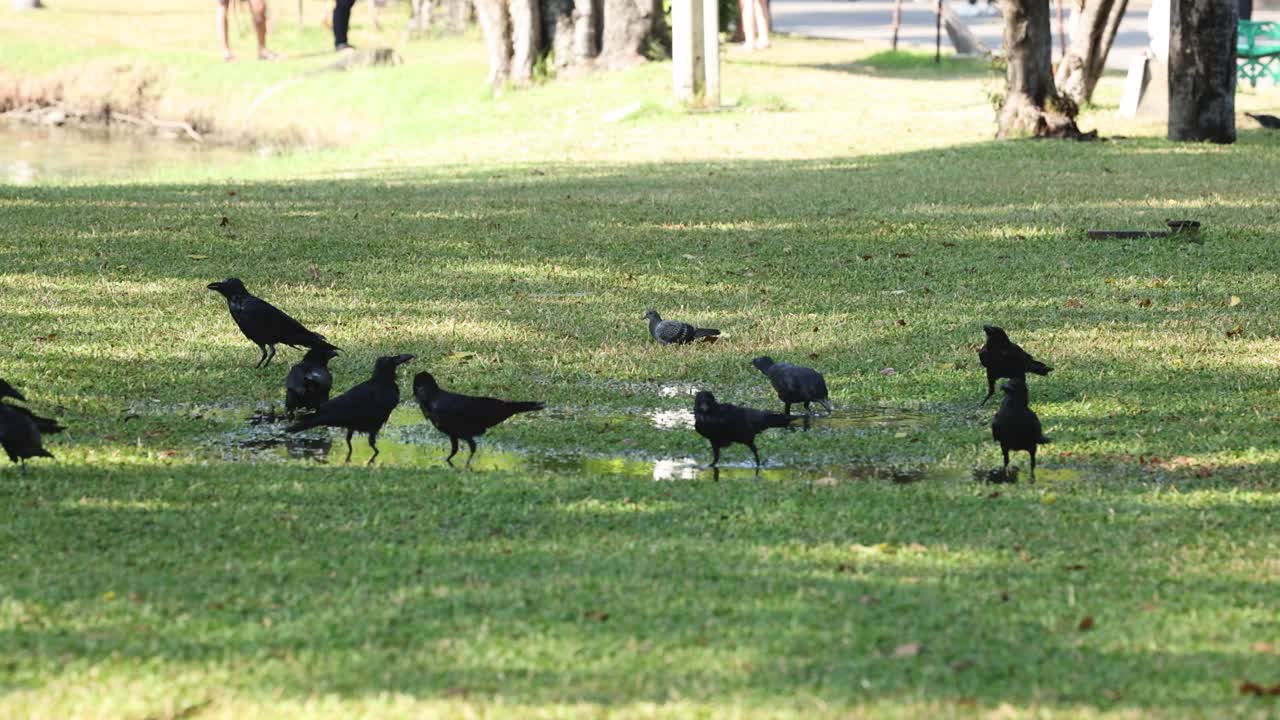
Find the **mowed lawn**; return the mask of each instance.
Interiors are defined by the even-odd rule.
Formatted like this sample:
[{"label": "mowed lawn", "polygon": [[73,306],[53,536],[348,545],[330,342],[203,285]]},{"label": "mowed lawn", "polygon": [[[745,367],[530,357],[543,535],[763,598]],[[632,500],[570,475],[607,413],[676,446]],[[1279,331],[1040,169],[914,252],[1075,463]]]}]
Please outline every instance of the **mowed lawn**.
[{"label": "mowed lawn", "polygon": [[[436,115],[370,124],[359,146],[220,165],[164,169],[124,180],[0,188],[0,374],[71,427],[47,443],[59,459],[0,469],[0,717],[70,717],[1273,717],[1280,705],[1239,688],[1280,684],[1280,530],[1277,520],[1280,204],[1269,178],[1280,159],[1280,136],[1245,128],[1236,147],[1173,146],[1099,108],[1087,123],[1127,137],[1103,143],[991,142],[986,71],[957,62],[937,70],[859,46],[784,40],[773,55],[729,57],[725,82],[739,104],[725,113],[685,115],[664,105],[667,64],[490,98],[460,89],[441,108],[469,107],[476,124]],[[338,436],[326,463],[241,447],[280,431],[245,421],[280,404],[289,348],[265,371],[207,282],[234,275],[345,349],[332,366],[341,389],[366,378],[377,355],[413,352],[400,380],[405,402],[375,466],[362,438],[348,467]],[[654,462],[710,456],[692,429],[658,427],[653,412],[690,409],[694,387],[759,407],[779,405],[749,360],[760,353],[821,368],[842,413],[887,420],[828,424],[761,437],[767,469],[757,478],[736,446],[722,478],[654,480]],[[1055,443],[1042,449],[1040,482],[993,485],[978,480],[1000,463],[975,352],[983,323],[996,323],[1056,370],[1031,382],[1031,399]],[[444,467],[448,443],[418,420],[408,392],[412,374],[425,369],[451,390],[549,402],[485,436],[473,471]],[[725,331],[719,343],[678,348],[653,345],[641,317],[648,307]],[[1181,217],[1203,222],[1203,240],[1088,241],[1087,228],[1154,229]],[[380,93],[371,71],[335,77],[348,93]],[[477,38],[443,41],[468,51],[469,73],[483,75]],[[628,101],[632,87],[642,108],[617,123],[600,116]],[[1277,96],[1259,93],[1240,102],[1263,108]]]}]

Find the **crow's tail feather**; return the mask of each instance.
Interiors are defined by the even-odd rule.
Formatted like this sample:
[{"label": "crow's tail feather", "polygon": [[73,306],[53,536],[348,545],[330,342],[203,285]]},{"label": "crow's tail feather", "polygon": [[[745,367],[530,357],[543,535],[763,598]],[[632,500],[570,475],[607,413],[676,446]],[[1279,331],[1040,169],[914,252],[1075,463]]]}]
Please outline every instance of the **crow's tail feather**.
[{"label": "crow's tail feather", "polygon": [[1042,435],[1038,440],[1037,444],[1052,444],[1053,442],[1052,438]]},{"label": "crow's tail feather", "polygon": [[764,424],[765,428],[784,428],[789,426],[797,417],[780,413],[771,413],[766,416]]},{"label": "crow's tail feather", "polygon": [[33,457],[46,457],[52,459],[56,459],[52,453],[47,450],[43,448],[40,448],[33,453]]},{"label": "crow's tail feather", "polygon": [[525,412],[537,411],[545,409],[545,402],[539,401],[516,401],[514,402],[509,402],[507,406],[513,414]]},{"label": "crow's tail feather", "polygon": [[1046,376],[1054,369],[1037,360],[1031,360],[1027,366],[1027,371],[1039,375]]},{"label": "crow's tail feather", "polygon": [[312,349],[318,349],[338,351],[341,349],[331,344],[321,335],[317,333],[313,333],[313,335],[304,346]]},{"label": "crow's tail feather", "polygon": [[694,333],[694,338],[714,337],[718,336],[722,333],[719,329],[703,328],[695,328]]}]

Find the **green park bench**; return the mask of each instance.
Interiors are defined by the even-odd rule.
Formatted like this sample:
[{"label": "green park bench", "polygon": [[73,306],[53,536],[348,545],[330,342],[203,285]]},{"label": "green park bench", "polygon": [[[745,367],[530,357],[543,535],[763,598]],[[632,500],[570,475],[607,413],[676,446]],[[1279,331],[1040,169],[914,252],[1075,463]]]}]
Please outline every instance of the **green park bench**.
[{"label": "green park bench", "polygon": [[1251,87],[1256,87],[1258,80],[1268,76],[1274,84],[1280,83],[1280,23],[1272,21],[1258,21],[1238,20],[1238,41],[1237,45],[1238,75],[1239,80],[1247,80]]}]

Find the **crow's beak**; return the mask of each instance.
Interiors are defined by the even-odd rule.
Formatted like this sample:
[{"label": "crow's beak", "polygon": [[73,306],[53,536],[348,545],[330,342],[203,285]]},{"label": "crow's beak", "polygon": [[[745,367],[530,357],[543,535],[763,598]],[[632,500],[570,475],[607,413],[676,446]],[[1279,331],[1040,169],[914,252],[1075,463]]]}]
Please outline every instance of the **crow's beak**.
[{"label": "crow's beak", "polygon": [[992,333],[994,329],[993,326],[988,325],[984,325],[983,328],[984,333],[988,334]]},{"label": "crow's beak", "polygon": [[217,291],[221,290],[222,286],[221,282],[215,282],[207,285],[207,289]]},{"label": "crow's beak", "polygon": [[396,365],[401,365],[413,360],[415,356],[410,354],[402,354],[394,357]]}]

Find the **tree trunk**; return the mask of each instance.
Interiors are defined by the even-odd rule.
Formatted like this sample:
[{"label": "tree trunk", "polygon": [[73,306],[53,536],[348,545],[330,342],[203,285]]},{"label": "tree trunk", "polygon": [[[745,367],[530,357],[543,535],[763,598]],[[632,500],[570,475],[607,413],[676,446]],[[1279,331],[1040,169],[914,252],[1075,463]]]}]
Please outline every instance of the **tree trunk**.
[{"label": "tree trunk", "polygon": [[1072,28],[1069,44],[1058,68],[1056,85],[1061,93],[1070,98],[1077,105],[1082,105],[1091,100],[1092,94],[1105,68],[1105,63],[1115,38],[1120,23],[1126,11],[1128,0],[1075,0],[1072,15]]},{"label": "tree trunk", "polygon": [[511,26],[506,0],[476,0],[477,18],[482,29],[489,59],[490,72],[488,78],[489,85],[497,90],[510,79],[513,49],[511,34]]},{"label": "tree trunk", "polygon": [[532,79],[533,68],[538,57],[542,56],[539,8],[537,0],[508,0],[512,31],[512,46],[511,79],[518,86],[528,85]]},{"label": "tree trunk", "polygon": [[608,68],[628,67],[644,61],[643,51],[647,42],[663,21],[661,0],[604,0],[604,26],[601,51],[597,63]]},{"label": "tree trunk", "polygon": [[1237,3],[1233,0],[1173,0],[1170,17],[1168,138],[1175,141],[1211,141],[1217,143],[1233,143],[1236,139],[1234,98],[1236,86]]},{"label": "tree trunk", "polygon": [[594,0],[573,0],[574,26],[573,45],[574,65],[588,65],[598,52],[597,39],[596,5]]},{"label": "tree trunk", "polygon": [[1075,124],[1076,106],[1068,99],[1059,96],[1055,88],[1051,67],[1052,43],[1049,0],[1005,0],[1001,4],[1004,15],[1004,43],[1007,56],[1007,90],[1000,114],[997,138],[1017,136],[1084,138]]}]

